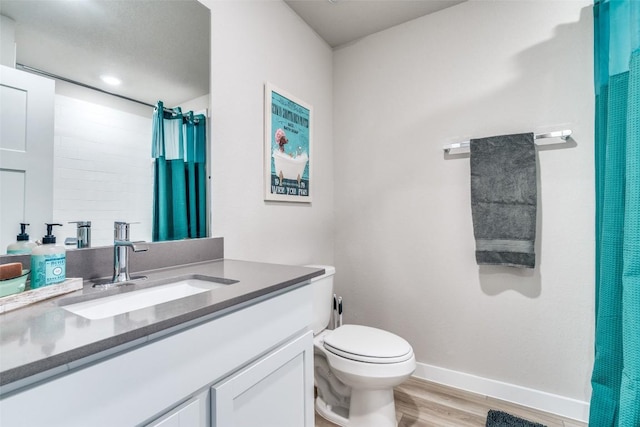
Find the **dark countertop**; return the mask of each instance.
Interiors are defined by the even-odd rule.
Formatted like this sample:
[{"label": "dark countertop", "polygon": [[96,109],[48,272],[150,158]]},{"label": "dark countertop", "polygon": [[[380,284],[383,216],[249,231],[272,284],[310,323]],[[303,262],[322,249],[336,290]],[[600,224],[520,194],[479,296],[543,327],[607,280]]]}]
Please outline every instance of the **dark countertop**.
[{"label": "dark countertop", "polygon": [[[305,281],[322,274],[323,269],[231,260],[224,259],[136,273],[146,275],[147,279],[113,289],[101,290],[92,287],[87,281],[83,289],[0,315],[0,395],[19,388],[31,382],[62,373],[135,345],[141,344],[204,318],[208,319],[242,306],[256,299]],[[64,309],[64,305],[94,298],[153,286],[169,279],[193,274],[239,281],[205,292],[107,318],[92,320],[82,317]]]}]

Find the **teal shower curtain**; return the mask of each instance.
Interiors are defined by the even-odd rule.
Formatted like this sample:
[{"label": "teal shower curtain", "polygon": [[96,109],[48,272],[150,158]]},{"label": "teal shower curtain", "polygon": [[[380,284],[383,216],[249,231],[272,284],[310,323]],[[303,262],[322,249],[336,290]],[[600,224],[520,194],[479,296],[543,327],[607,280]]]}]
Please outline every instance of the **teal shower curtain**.
[{"label": "teal shower curtain", "polygon": [[640,0],[596,0],[594,5],[595,33],[595,79],[596,101],[595,143],[596,173],[596,326],[595,359],[592,377],[592,394],[590,410],[590,427],[640,427]]},{"label": "teal shower curtain", "polygon": [[152,155],[154,162],[153,237],[153,241],[175,240],[189,238],[206,237],[206,119],[204,115],[194,115],[192,111],[184,115],[179,107],[168,110],[164,110],[163,103],[159,101],[154,111],[153,120]]}]

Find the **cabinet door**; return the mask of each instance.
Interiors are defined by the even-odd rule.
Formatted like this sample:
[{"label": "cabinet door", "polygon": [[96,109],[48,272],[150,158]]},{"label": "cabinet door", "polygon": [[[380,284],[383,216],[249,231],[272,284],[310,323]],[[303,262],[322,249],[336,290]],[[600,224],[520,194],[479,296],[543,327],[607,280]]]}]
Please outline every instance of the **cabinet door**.
[{"label": "cabinet door", "polygon": [[44,222],[51,222],[53,211],[53,167],[55,82],[49,79],[4,66],[0,66],[0,219],[0,246],[2,253],[8,244],[15,241],[16,230],[20,222],[31,223],[30,234],[36,238],[44,231]]},{"label": "cabinet door", "polygon": [[212,403],[212,427],[314,427],[313,404],[313,336],[311,330],[302,336],[277,349],[220,383],[212,387],[211,397]]},{"label": "cabinet door", "polygon": [[208,392],[204,392],[190,399],[176,408],[170,411],[151,423],[144,426],[147,427],[208,427]]}]

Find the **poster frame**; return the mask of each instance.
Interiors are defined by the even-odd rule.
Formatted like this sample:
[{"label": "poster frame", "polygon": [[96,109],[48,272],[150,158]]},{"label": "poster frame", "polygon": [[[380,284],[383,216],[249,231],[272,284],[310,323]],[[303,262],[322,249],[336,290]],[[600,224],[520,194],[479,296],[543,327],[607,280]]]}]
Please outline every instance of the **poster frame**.
[{"label": "poster frame", "polygon": [[[266,81],[264,88],[264,201],[279,201],[301,203],[312,203],[313,166],[314,162],[313,151],[313,110],[312,106]],[[285,105],[289,107],[287,111],[289,118],[296,117],[290,121],[276,113],[279,107]],[[282,170],[276,172],[276,156],[282,168],[293,174],[301,170],[296,176],[285,177]],[[277,135],[285,134],[285,143],[281,147],[275,139],[277,130],[283,131]],[[274,110],[274,93],[278,101]],[[302,165],[305,154],[307,159],[306,165]],[[281,126],[274,126],[274,122],[282,122]],[[308,119],[303,111],[308,110]],[[286,145],[291,138],[292,145]]]}]

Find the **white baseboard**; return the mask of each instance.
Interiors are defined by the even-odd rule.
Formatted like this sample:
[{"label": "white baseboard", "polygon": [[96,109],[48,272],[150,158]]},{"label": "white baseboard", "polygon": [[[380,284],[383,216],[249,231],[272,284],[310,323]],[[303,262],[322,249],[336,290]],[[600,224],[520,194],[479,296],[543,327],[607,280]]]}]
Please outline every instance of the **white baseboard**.
[{"label": "white baseboard", "polygon": [[413,375],[414,377],[475,393],[495,398],[535,409],[569,418],[587,423],[589,415],[589,402],[582,401],[533,389],[498,381],[422,363],[417,363],[416,370]]}]

